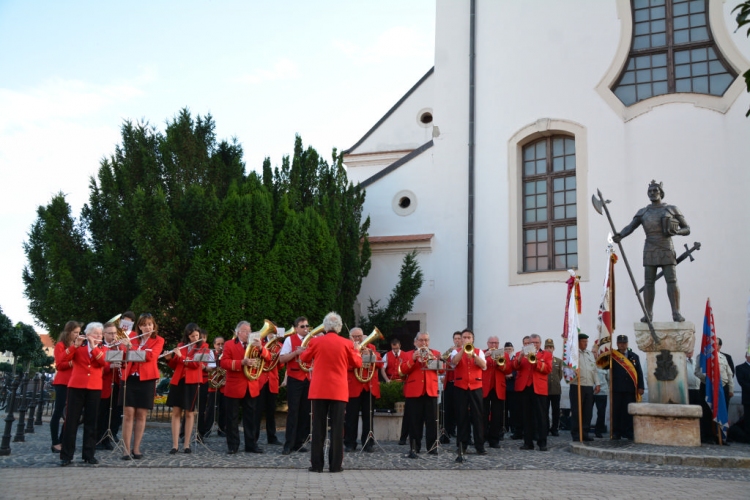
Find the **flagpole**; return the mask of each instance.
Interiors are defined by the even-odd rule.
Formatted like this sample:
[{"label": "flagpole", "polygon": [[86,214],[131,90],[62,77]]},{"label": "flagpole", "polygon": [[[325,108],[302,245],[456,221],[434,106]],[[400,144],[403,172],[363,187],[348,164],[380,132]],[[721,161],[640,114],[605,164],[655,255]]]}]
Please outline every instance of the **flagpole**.
[{"label": "flagpole", "polygon": [[582,418],[583,418],[582,414],[581,389],[580,370],[580,366],[576,369],[578,385],[577,383],[578,395],[578,399],[577,403],[578,407],[578,413],[579,435],[579,442],[583,443],[583,435],[582,431],[583,427]]},{"label": "flagpole", "polygon": [[613,437],[613,409],[612,405],[613,403],[612,394],[613,390],[612,381],[612,344],[610,339],[609,371],[609,388],[608,386],[609,404],[610,415],[609,417],[610,425],[609,429],[610,433],[610,441]]}]

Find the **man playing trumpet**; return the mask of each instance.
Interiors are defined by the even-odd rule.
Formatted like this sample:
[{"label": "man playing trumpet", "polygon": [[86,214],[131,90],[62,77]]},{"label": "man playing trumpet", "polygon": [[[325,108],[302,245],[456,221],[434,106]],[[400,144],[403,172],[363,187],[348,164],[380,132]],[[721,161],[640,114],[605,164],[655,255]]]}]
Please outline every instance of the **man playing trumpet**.
[{"label": "man playing trumpet", "polygon": [[490,336],[487,342],[488,347],[485,353],[485,357],[487,361],[487,368],[483,375],[482,389],[484,408],[483,420],[484,428],[484,440],[489,442],[490,448],[500,448],[499,442],[504,439],[503,433],[505,410],[506,388],[506,374],[512,373],[511,364],[503,349],[499,348],[499,338],[495,336]]},{"label": "man playing trumpet", "polygon": [[[365,452],[373,452],[373,441],[367,442],[367,438],[370,434],[373,409],[371,396],[380,399],[380,389],[377,374],[377,369],[382,362],[380,354],[376,351],[371,342],[367,347],[368,350],[363,352],[363,357],[368,353],[375,358],[376,362],[371,364],[372,366],[366,367],[363,358],[363,367],[376,372],[369,381],[365,382],[358,381],[354,367],[350,368],[347,375],[348,380],[349,400],[346,406],[345,415],[345,427],[344,440],[345,452],[352,452],[356,450],[357,444],[357,434],[359,415],[361,410],[362,422],[361,443]],[[356,326],[350,330],[350,337],[356,350],[360,350],[364,337],[362,329]]]},{"label": "man playing trumpet", "polygon": [[483,455],[487,453],[484,447],[484,434],[482,425],[483,405],[482,397],[483,373],[487,366],[483,351],[474,347],[474,333],[466,328],[462,333],[462,348],[454,350],[451,356],[451,363],[454,367],[455,389],[454,388],[458,422],[458,429],[457,440],[460,454],[464,453],[470,439],[469,429],[470,421],[473,432],[474,446],[478,455]]},{"label": "man playing trumpet", "polygon": [[548,415],[547,397],[548,393],[548,375],[552,369],[552,354],[541,349],[541,337],[533,333],[530,337],[530,343],[524,347],[524,351],[519,352],[512,361],[513,367],[517,370],[516,391],[520,393],[523,428],[524,445],[519,448],[525,450],[533,450],[535,436],[540,451],[547,451]]}]

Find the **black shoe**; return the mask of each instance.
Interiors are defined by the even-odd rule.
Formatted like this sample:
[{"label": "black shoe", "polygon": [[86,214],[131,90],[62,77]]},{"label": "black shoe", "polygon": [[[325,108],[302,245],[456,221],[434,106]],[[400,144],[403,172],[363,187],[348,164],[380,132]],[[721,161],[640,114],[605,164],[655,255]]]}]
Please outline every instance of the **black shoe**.
[{"label": "black shoe", "polygon": [[497,449],[501,448],[500,444],[498,443],[490,443],[490,448]]},{"label": "black shoe", "polygon": [[339,473],[344,471],[345,470],[342,467],[337,469],[330,469],[328,470],[332,473]]},{"label": "black shoe", "polygon": [[347,445],[344,449],[345,452],[350,453],[355,451],[356,447],[348,446]]},{"label": "black shoe", "polygon": [[282,450],[281,454],[284,455],[289,455],[291,454],[291,450],[288,448],[284,447]]},{"label": "black shoe", "polygon": [[523,435],[521,434],[512,434],[510,439],[517,440],[523,439]]},{"label": "black shoe", "polygon": [[174,455],[178,453],[178,449],[176,448],[172,448],[169,453],[170,455]]},{"label": "black shoe", "polygon": [[63,459],[64,460],[60,460],[59,465],[63,467],[70,465],[72,462],[71,460]]},{"label": "black shoe", "polygon": [[311,466],[311,467],[308,468],[308,471],[313,472],[322,473],[322,469],[315,468]]},{"label": "black shoe", "polygon": [[557,437],[559,437],[559,432],[555,430],[553,431],[551,431],[551,435]]},{"label": "black shoe", "polygon": [[129,461],[133,459],[131,455],[130,454],[126,454],[121,457],[121,460]]},{"label": "black shoe", "polygon": [[131,455],[133,459],[139,460],[143,458],[143,454],[138,454],[132,453]]},{"label": "black shoe", "polygon": [[92,457],[91,458],[87,458],[83,459],[83,462],[92,465],[97,465],[99,462],[96,458]]},{"label": "black shoe", "polygon": [[257,447],[250,448],[246,448],[245,451],[247,453],[253,453],[260,454],[264,453],[264,450],[263,449],[256,446]]},{"label": "black shoe", "polygon": [[191,454],[192,452],[191,448],[189,447],[187,448],[185,448],[184,451],[185,454]]},{"label": "black shoe", "polygon": [[618,434],[613,434],[612,438],[610,439],[615,440],[620,440],[621,438],[622,437]]},{"label": "black shoe", "polygon": [[363,448],[363,451],[368,453],[372,453],[374,451],[373,449],[373,445],[371,444],[369,444]]},{"label": "black shoe", "polygon": [[234,449],[231,449],[227,451],[227,455],[233,455],[238,453],[238,450]]},{"label": "black shoe", "polygon": [[413,450],[412,450],[407,454],[406,458],[414,459],[418,458],[417,453]]},{"label": "black shoe", "polygon": [[398,443],[400,445],[405,445],[407,444],[405,439],[400,439]]},{"label": "black shoe", "polygon": [[114,445],[113,447],[112,441],[108,440],[102,444],[105,450],[109,450],[110,451],[114,450]]},{"label": "black shoe", "polygon": [[437,449],[433,449],[429,451],[428,454],[433,455],[438,455],[438,453]]},{"label": "black shoe", "polygon": [[598,438],[603,438],[602,434],[598,432],[596,434],[595,432],[595,437]]},{"label": "black shoe", "polygon": [[594,439],[587,435],[583,437],[583,441],[585,442],[589,442],[594,441]]},{"label": "black shoe", "polygon": [[521,450],[534,450],[534,446],[532,445],[527,445],[525,444],[521,446],[518,448]]},{"label": "black shoe", "polygon": [[487,455],[488,453],[485,448],[477,448],[476,450],[476,454],[479,455]]},{"label": "black shoe", "polygon": [[60,454],[61,452],[61,447],[60,449],[56,449],[53,445],[51,448],[51,452],[54,454]]},{"label": "black shoe", "polygon": [[298,449],[297,452],[302,453],[307,453],[309,450],[305,447],[303,446]]},{"label": "black shoe", "polygon": [[278,439],[274,437],[273,439],[269,440],[268,440],[267,444],[270,445],[281,445],[281,443]]},{"label": "black shoe", "polygon": [[546,445],[545,446],[541,446],[540,444],[539,449],[539,451],[543,451],[544,452],[548,451],[548,449]]}]

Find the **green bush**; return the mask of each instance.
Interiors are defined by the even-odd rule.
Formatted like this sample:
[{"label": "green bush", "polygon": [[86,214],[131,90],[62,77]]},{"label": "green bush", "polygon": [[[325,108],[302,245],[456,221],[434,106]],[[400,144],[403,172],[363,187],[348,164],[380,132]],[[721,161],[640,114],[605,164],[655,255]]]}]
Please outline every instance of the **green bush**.
[{"label": "green bush", "polygon": [[375,400],[375,409],[389,409],[394,410],[396,402],[401,402],[406,401],[403,392],[403,384],[399,381],[395,381],[388,383],[380,382],[380,387],[381,397]]}]

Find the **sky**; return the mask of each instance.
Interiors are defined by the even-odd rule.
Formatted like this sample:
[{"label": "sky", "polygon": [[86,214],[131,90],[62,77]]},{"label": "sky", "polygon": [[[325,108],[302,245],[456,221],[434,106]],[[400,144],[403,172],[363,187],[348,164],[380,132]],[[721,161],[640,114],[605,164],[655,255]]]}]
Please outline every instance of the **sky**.
[{"label": "sky", "polygon": [[283,156],[291,154],[296,133],[328,159],[333,147],[343,150],[353,145],[434,63],[435,0],[316,0],[112,1],[42,1],[0,0],[0,228],[3,238],[0,247],[0,308],[14,322],[35,323],[23,293],[22,270],[26,263],[23,244],[36,217],[37,207],[46,205],[55,193],[64,192],[76,218],[89,197],[89,177],[96,175],[101,160],[114,153],[124,121],[145,121],[163,130],[165,122],[187,107],[194,116],[213,115],[218,140],[236,138],[243,146],[247,171],[259,170],[265,156],[278,166]]}]

